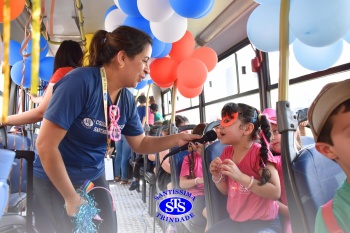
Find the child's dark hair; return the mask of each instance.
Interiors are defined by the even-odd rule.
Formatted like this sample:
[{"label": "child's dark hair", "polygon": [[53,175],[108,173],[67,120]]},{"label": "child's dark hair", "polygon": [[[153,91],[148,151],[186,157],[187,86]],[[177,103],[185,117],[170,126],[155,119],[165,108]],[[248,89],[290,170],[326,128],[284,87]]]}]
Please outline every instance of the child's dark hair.
[{"label": "child's dark hair", "polygon": [[335,114],[336,115],[341,112],[344,113],[346,113],[350,111],[350,99],[348,99],[336,107],[330,115],[324,125],[322,129],[318,138],[318,141],[327,143],[331,145],[333,145],[333,142],[330,134],[333,127],[333,122],[332,118]]},{"label": "child's dark hair", "polygon": [[175,125],[178,127],[183,125],[189,122],[188,118],[184,116],[180,115],[176,115],[175,118]]},{"label": "child's dark hair", "polygon": [[[188,155],[189,167],[190,180],[196,178],[194,174],[194,165],[195,167],[194,153],[195,152],[191,151],[191,154]],[[207,125],[206,123],[201,123],[197,125],[196,125],[192,132],[192,134],[203,135],[204,130]]]},{"label": "child's dark hair", "polygon": [[255,126],[251,134],[251,140],[259,140],[259,134],[261,134],[261,138],[260,143],[261,141],[260,156],[261,160],[260,161],[260,166],[262,170],[261,181],[260,179],[259,185],[262,185],[268,182],[271,176],[270,172],[266,167],[268,156],[268,152],[269,152],[267,143],[269,143],[271,135],[269,121],[265,115],[259,115],[259,111],[253,107],[245,104],[239,103],[238,104],[234,103],[228,103],[224,105],[224,106],[221,112],[222,117],[233,114],[238,112],[238,117],[241,122],[245,125],[251,123]]},{"label": "child's dark hair", "polygon": [[140,104],[146,103],[146,96],[142,95],[140,95],[140,97],[139,95],[137,99]]}]

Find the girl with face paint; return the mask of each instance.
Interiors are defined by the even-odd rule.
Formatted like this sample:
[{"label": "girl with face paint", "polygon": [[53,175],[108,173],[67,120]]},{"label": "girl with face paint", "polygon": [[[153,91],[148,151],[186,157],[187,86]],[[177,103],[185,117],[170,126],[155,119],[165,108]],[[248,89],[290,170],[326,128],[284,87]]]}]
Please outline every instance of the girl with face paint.
[{"label": "girl with face paint", "polygon": [[227,204],[227,208],[230,218],[226,219],[211,227],[208,232],[267,232],[274,233],[281,232],[281,227],[278,215],[278,208],[277,200],[279,199],[281,191],[278,173],[275,167],[276,162],[269,149],[270,127],[266,116],[262,115],[254,108],[245,104],[228,103],[223,108],[221,113],[222,117],[220,128],[221,143],[230,145],[224,149],[222,154],[211,162],[210,169],[213,181],[222,194],[228,195]]}]

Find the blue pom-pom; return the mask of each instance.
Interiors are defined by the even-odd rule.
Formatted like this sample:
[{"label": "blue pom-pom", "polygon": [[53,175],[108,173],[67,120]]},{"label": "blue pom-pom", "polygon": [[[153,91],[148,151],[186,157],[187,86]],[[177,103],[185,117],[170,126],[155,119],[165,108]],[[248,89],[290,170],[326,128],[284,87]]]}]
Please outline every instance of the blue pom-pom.
[{"label": "blue pom-pom", "polygon": [[96,207],[96,202],[95,202],[93,197],[89,195],[84,191],[78,190],[79,195],[87,201],[87,203],[80,206],[79,209],[78,213],[74,216],[72,221],[75,227],[74,228],[74,233],[97,233],[98,231],[99,225],[95,226],[97,225],[93,222],[93,219],[97,217],[100,211],[101,210]]}]

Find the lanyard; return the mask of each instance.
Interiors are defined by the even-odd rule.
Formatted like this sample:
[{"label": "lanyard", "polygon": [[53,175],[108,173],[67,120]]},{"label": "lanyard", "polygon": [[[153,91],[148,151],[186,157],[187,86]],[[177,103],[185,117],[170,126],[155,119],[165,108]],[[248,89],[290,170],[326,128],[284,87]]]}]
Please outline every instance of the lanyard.
[{"label": "lanyard", "polygon": [[[109,152],[110,148],[111,139],[110,138],[108,135],[108,121],[107,114],[108,116],[107,108],[108,104],[107,100],[108,96],[107,89],[107,78],[106,73],[104,67],[101,67],[100,70],[101,77],[102,83],[103,98],[104,112],[106,128],[107,147],[107,153]],[[118,93],[117,100],[117,106],[119,105],[120,95],[122,91],[122,90]]]}]

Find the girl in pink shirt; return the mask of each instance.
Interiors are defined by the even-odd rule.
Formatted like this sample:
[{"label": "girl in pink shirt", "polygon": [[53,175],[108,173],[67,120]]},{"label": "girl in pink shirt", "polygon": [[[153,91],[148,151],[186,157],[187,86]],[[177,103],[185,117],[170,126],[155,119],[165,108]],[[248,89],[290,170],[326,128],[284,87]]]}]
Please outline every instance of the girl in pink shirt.
[{"label": "girl in pink shirt", "polygon": [[[190,192],[194,196],[196,196],[196,200],[193,202],[193,206],[192,210],[191,210],[195,217],[190,219],[191,224],[195,226],[198,232],[203,232],[205,228],[206,224],[206,219],[202,214],[203,210],[205,207],[205,202],[202,165],[201,148],[198,147],[196,152],[192,150],[191,145],[188,150],[192,152],[184,158],[180,174],[180,182],[179,184],[181,188],[186,190]],[[193,130],[192,134],[203,135],[204,130],[207,124],[205,123],[199,123]]]},{"label": "girl in pink shirt", "polygon": [[[222,221],[210,228],[207,232],[254,233],[262,232],[269,233],[277,233],[281,232],[281,227],[278,215],[278,211],[279,207],[277,201],[280,197],[281,193],[280,182],[276,167],[276,162],[268,148],[270,133],[270,125],[265,115],[259,115],[259,111],[248,105],[244,104],[228,103],[223,108],[221,113],[222,119],[220,125],[221,143],[229,146],[225,148],[222,154],[211,162],[210,169],[213,181],[222,194],[228,195],[227,208],[230,218]],[[261,144],[256,142],[260,138]]]}]

